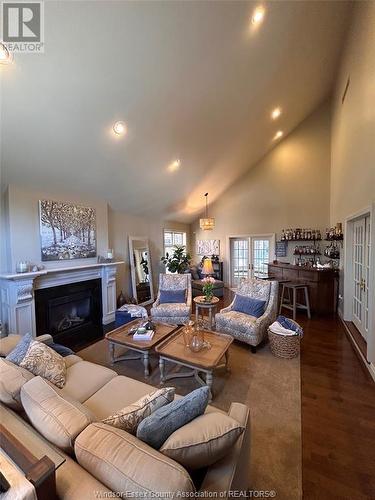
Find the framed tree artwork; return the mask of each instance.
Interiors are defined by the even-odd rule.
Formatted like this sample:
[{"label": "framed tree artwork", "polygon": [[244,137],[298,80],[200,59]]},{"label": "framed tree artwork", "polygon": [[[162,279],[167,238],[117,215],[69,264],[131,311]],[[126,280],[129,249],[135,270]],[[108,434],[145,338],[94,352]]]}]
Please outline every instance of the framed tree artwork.
[{"label": "framed tree artwork", "polygon": [[74,204],[49,200],[39,200],[40,225],[41,245],[41,255],[42,261],[49,261],[73,259],[91,258],[96,256],[96,213],[95,209]]}]

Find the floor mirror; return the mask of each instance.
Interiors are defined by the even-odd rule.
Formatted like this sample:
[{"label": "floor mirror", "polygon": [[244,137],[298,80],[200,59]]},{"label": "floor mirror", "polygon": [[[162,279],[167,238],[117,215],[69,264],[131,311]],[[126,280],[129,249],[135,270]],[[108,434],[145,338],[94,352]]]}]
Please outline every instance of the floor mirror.
[{"label": "floor mirror", "polygon": [[151,267],[151,260],[148,239],[141,237],[129,236],[129,249],[133,294],[139,305],[146,305],[154,302],[154,296]]}]

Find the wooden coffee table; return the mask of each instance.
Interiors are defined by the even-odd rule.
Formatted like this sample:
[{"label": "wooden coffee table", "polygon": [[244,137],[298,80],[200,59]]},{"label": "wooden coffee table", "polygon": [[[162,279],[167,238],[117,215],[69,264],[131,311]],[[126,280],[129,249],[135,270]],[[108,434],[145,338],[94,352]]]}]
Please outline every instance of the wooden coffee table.
[{"label": "wooden coffee table", "polygon": [[[207,385],[211,393],[210,401],[212,397],[213,370],[223,366],[228,370],[229,352],[229,347],[233,341],[233,337],[226,334],[216,333],[206,330],[204,332],[204,341],[210,343],[211,348],[205,348],[199,352],[192,352],[186,345],[184,340],[183,329],[181,328],[160,344],[156,346],[155,350],[159,355],[160,379],[161,383],[174,378],[193,377],[202,385]],[[168,361],[191,369],[190,371],[179,373],[173,373],[165,375],[165,362]],[[205,381],[200,377],[200,373],[205,373]],[[224,364],[222,362],[224,357]]]},{"label": "wooden coffee table", "polygon": [[[154,337],[149,341],[145,341],[133,340],[131,330],[136,326],[146,321],[143,319],[136,319],[106,334],[105,337],[109,343],[110,356],[112,365],[116,362],[130,360],[143,359],[144,369],[144,376],[148,377],[150,372],[149,367],[149,355],[156,345],[165,339],[177,329],[180,328],[176,325],[170,325],[165,323],[153,322],[155,329]],[[124,347],[129,350],[139,353],[138,355],[126,355],[115,357],[115,347],[116,345]]]}]

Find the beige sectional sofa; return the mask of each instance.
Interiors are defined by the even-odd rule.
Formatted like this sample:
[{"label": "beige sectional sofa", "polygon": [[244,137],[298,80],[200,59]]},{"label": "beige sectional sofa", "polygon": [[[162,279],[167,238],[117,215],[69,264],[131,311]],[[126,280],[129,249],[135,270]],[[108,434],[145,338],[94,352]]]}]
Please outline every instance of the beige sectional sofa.
[{"label": "beige sectional sofa", "polygon": [[[147,384],[120,375],[108,368],[82,360],[79,356],[71,355],[64,358],[67,366],[66,383],[62,390],[54,387],[54,391],[61,400],[66,400],[77,406],[84,405],[83,419],[87,417],[87,426],[79,424],[77,437],[73,434],[74,447],[70,449],[61,445],[59,451],[67,460],[57,470],[57,494],[60,499],[77,500],[108,497],[108,493],[130,491],[144,498],[155,498],[154,492],[166,491],[173,493],[180,491],[196,491],[193,479],[181,465],[124,431],[111,427],[99,421],[151,392],[154,388]],[[227,413],[245,427],[245,431],[240,437],[229,454],[203,471],[203,481],[199,482],[198,491],[200,496],[212,492],[218,492],[225,499],[231,490],[245,490],[249,488],[250,419],[248,406],[234,402]],[[30,380],[35,376],[3,359],[0,364],[0,391],[1,409],[0,418],[4,426],[12,419],[21,419],[22,433],[35,432],[35,427],[39,427],[37,419],[33,430],[22,413],[21,392],[25,384],[22,401],[27,404],[28,393],[32,395],[34,383],[25,385]],[[4,357],[17,344],[17,335],[0,340],[0,356]],[[38,435],[41,445],[52,446],[42,435]],[[20,476],[19,483],[26,492],[24,478]],[[206,412],[220,411],[210,405]],[[17,496],[13,498],[35,498],[31,496]],[[11,488],[16,488],[19,481],[15,480]],[[43,400],[43,394],[38,394],[36,399]],[[48,343],[50,337],[46,336],[42,340]],[[77,461],[77,449],[82,466]]]}]

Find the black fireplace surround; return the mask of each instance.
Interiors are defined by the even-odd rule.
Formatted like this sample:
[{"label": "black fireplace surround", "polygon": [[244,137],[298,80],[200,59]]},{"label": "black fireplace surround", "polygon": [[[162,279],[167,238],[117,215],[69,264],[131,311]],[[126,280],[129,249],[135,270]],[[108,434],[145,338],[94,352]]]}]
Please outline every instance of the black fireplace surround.
[{"label": "black fireplace surround", "polygon": [[92,280],[35,290],[36,329],[37,335],[48,334],[52,335],[54,342],[68,346],[74,349],[84,345],[93,340],[102,337],[103,333],[102,322],[102,315],[101,282],[100,278]]}]

